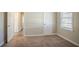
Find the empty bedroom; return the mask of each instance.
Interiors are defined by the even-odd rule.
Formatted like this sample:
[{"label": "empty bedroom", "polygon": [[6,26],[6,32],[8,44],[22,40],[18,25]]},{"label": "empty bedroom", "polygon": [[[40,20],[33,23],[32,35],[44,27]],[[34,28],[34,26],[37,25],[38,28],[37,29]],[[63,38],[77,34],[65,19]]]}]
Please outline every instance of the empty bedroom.
[{"label": "empty bedroom", "polygon": [[[7,12],[7,15],[5,12],[1,12],[0,15],[0,20],[1,24],[3,23],[5,25],[7,24],[7,29],[6,30],[8,31],[3,31],[3,29],[5,29],[6,26],[1,25],[0,26],[0,32],[2,31],[4,32],[1,32],[5,34],[1,35],[3,34],[0,34],[0,37],[3,37],[1,38],[0,39],[1,44],[3,42],[2,46],[7,47],[78,47],[79,45],[79,24],[78,26],[79,22],[79,12]],[[7,39],[4,38],[6,33],[7,33]],[[7,22],[6,24],[5,20],[7,20]],[[6,40],[7,42],[4,41]],[[2,21],[3,19],[4,21]]]}]

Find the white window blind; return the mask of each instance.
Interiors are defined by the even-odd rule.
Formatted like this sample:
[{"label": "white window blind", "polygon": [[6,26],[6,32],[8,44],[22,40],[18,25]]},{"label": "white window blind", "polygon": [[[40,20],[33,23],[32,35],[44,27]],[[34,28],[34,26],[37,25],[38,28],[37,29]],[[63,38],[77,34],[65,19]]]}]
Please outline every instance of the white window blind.
[{"label": "white window blind", "polygon": [[61,12],[61,27],[67,30],[71,30],[72,31],[73,30],[72,25],[72,13],[70,12]]}]

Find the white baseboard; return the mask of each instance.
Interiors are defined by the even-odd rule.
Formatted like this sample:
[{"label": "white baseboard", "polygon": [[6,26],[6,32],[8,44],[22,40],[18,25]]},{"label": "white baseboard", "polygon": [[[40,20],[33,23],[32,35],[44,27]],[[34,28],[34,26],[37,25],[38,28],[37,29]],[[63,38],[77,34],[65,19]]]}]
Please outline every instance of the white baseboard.
[{"label": "white baseboard", "polygon": [[63,36],[64,35],[56,34],[59,36],[68,41],[77,46],[79,46],[79,44]]},{"label": "white baseboard", "polygon": [[51,33],[53,34],[45,34],[33,35],[23,35],[26,36],[41,36],[52,35],[56,35],[56,33]]},{"label": "white baseboard", "polygon": [[57,35],[63,38],[68,41],[77,46],[79,46],[79,44],[67,38],[62,35],[55,33],[51,33],[53,34],[46,34],[34,35],[23,35],[26,36],[41,36],[52,35]]},{"label": "white baseboard", "polygon": [[4,42],[1,42],[0,45],[0,47],[3,46]]}]

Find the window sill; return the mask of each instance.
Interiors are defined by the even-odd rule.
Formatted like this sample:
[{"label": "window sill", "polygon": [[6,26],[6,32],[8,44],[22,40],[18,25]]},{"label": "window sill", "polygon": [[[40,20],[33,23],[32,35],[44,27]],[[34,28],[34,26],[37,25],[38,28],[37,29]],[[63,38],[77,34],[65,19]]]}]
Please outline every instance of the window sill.
[{"label": "window sill", "polygon": [[69,28],[61,28],[69,32],[73,32],[73,29]]}]

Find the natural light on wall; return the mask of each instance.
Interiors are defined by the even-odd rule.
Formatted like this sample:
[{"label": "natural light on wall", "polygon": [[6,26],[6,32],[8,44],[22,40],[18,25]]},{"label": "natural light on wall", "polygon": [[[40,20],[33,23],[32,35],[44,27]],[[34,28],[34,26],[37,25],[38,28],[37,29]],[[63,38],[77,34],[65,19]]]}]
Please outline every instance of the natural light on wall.
[{"label": "natural light on wall", "polygon": [[72,22],[73,24],[72,20],[73,18],[72,17],[72,13],[70,12],[62,12],[60,13],[61,17],[60,15],[61,21],[61,27],[66,30],[72,31],[73,29]]}]

